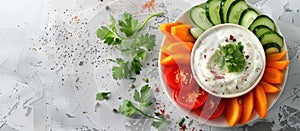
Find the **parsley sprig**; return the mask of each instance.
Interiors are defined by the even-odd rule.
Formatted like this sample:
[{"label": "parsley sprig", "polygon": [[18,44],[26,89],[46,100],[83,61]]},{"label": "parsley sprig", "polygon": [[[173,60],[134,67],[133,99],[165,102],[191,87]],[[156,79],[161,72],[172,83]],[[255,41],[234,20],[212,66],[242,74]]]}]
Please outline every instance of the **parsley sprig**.
[{"label": "parsley sprig", "polygon": [[107,100],[108,99],[110,94],[112,93],[110,92],[98,92],[96,95],[96,100],[102,101],[103,100]]},{"label": "parsley sprig", "polygon": [[129,117],[135,115],[141,115],[145,117],[153,120],[151,125],[156,128],[160,131],[164,125],[165,124],[171,122],[167,120],[167,119],[163,114],[159,113],[155,113],[152,115],[150,115],[144,112],[143,109],[151,106],[153,102],[151,100],[152,95],[148,81],[148,80],[145,81],[147,84],[141,87],[140,91],[135,90],[134,95],[133,97],[135,102],[139,103],[139,106],[135,106],[130,100],[124,100],[122,105],[120,105],[119,110],[120,111],[122,115]]},{"label": "parsley sprig", "polygon": [[243,53],[243,46],[240,41],[236,44],[235,44],[232,42],[230,42],[230,43],[224,46],[219,45],[219,50],[216,51],[216,56],[217,54],[216,61],[217,65],[222,69],[224,69],[225,64],[228,72],[238,72],[242,71],[245,67],[245,59]]},{"label": "parsley sprig", "polygon": [[[147,57],[147,52],[152,50],[155,46],[155,39],[156,39],[155,35],[147,33],[143,34],[141,32],[150,19],[156,16],[162,15],[163,13],[162,11],[161,13],[157,13],[149,16],[143,23],[139,23],[138,19],[133,19],[132,14],[124,13],[121,20],[116,21],[112,15],[110,18],[111,24],[107,27],[102,25],[97,31],[97,37],[104,41],[105,44],[114,46],[116,49],[120,51],[125,58],[108,59],[111,61],[116,63],[117,65],[112,68],[113,78],[117,80],[120,79],[125,79],[130,78],[133,73],[139,74],[142,69],[142,65],[141,62]],[[119,30],[117,29],[117,25],[119,25]]]}]

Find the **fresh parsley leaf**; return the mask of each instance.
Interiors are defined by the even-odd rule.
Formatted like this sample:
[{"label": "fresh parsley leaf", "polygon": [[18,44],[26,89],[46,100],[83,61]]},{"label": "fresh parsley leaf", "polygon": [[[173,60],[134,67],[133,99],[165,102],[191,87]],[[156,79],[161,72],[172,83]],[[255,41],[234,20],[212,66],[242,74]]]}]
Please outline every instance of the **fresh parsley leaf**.
[{"label": "fresh parsley leaf", "polygon": [[154,121],[150,124],[157,129],[159,131],[161,131],[165,123],[166,122],[158,121]]},{"label": "fresh parsley leaf", "polygon": [[148,84],[144,86],[143,86],[140,92],[141,92],[141,99],[140,101],[141,105],[139,106],[144,107],[148,107],[152,105],[152,103],[151,98],[152,94],[150,90],[150,86]]},{"label": "fresh parsley leaf", "polygon": [[139,62],[141,61],[135,58],[131,61],[131,71],[135,72],[136,74],[140,74],[140,72],[142,69],[142,64]]},{"label": "fresh parsley leaf", "polygon": [[140,60],[145,60],[146,56],[147,56],[147,52],[143,50],[144,51],[139,52],[136,57],[140,58]]},{"label": "fresh parsley leaf", "polygon": [[119,111],[123,114],[121,115],[127,116],[131,116],[135,114],[138,110],[132,103],[131,101],[127,100],[126,99],[120,107],[119,106]]},{"label": "fresh parsley leaf", "polygon": [[124,34],[128,37],[132,36],[139,27],[140,26],[137,19],[133,20],[132,15],[133,14],[125,13],[122,16],[123,20],[119,20],[119,26],[121,27],[120,30],[121,32],[126,33]]},{"label": "fresh parsley leaf", "polygon": [[151,34],[151,35],[147,33],[145,34],[140,36],[139,39],[139,40],[141,44],[142,42],[141,47],[145,47],[145,49],[147,49],[149,51],[153,50],[153,49],[155,46],[155,39],[156,39],[155,35]]},{"label": "fresh parsley leaf", "polygon": [[134,93],[134,94],[133,98],[134,96],[134,100],[140,103],[140,109],[145,108],[143,107],[148,107],[152,105],[152,102],[150,98],[151,98],[152,94],[150,90],[150,86],[147,84],[148,85],[144,85],[141,89],[139,93],[136,89]]},{"label": "fresh parsley leaf", "polygon": [[113,16],[111,14],[110,16],[111,24],[109,26],[113,32],[115,32],[117,35],[116,22]]},{"label": "fresh parsley leaf", "polygon": [[[225,65],[225,55],[224,57],[225,54],[219,50],[217,51],[216,52],[216,56],[217,54],[216,61],[217,65],[219,66],[221,70],[223,70]],[[222,47],[218,47],[221,49],[222,51]]]},{"label": "fresh parsley leaf", "polygon": [[[104,41],[105,44],[112,45],[118,50],[120,51],[124,58],[119,58],[113,61],[119,65],[113,67],[112,70],[113,74],[113,78],[117,80],[131,78],[133,74],[140,74],[142,67],[142,61],[146,59],[147,52],[152,50],[155,46],[155,42],[156,38],[155,35],[147,33],[141,34],[140,32],[151,18],[162,14],[164,13],[157,13],[149,16],[143,23],[139,23],[138,20],[133,18],[132,14],[124,13],[121,20],[116,21],[113,16],[110,16],[111,23],[108,27],[102,26],[97,30],[97,37]],[[125,33],[126,37],[122,37],[118,34],[118,30],[116,25],[120,25],[119,32]]]},{"label": "fresh parsley leaf", "polygon": [[157,113],[156,111],[155,116],[156,116],[162,120],[162,121],[166,121],[166,117],[160,113]]},{"label": "fresh parsley leaf", "polygon": [[139,102],[141,98],[140,93],[136,90],[135,89],[134,96],[133,97],[136,102]]},{"label": "fresh parsley leaf", "polygon": [[245,59],[243,53],[243,46],[240,41],[239,43],[235,44],[234,43],[230,43],[224,46],[219,46],[219,49],[221,50],[216,51],[216,56],[217,54],[216,61],[217,65],[221,68],[219,69],[223,69],[224,65],[226,65],[228,73],[229,72],[238,72],[242,71],[245,67]]},{"label": "fresh parsley leaf", "polygon": [[96,36],[102,40],[104,40],[104,44],[105,43],[109,45],[121,44],[119,43],[121,43],[121,39],[113,32],[106,27],[102,26],[102,27],[98,29],[96,34],[98,35]]},{"label": "fresh parsley leaf", "polygon": [[115,20],[113,17],[114,16],[110,16],[111,24],[110,23],[109,28],[104,26],[102,26],[98,29],[96,33],[98,38],[100,38],[100,39],[105,41],[103,42],[109,45],[115,45],[120,44],[122,43],[122,39],[117,32]]},{"label": "fresh parsley leaf", "polygon": [[112,93],[110,92],[99,92],[98,94],[97,92],[96,99],[97,100],[102,101],[103,100],[108,99],[109,95]]},{"label": "fresh parsley leaf", "polygon": [[153,121],[151,125],[156,128],[159,130],[157,131],[161,131],[165,123],[168,122],[164,115],[163,115],[159,113],[155,113],[155,116],[161,119],[159,120],[161,121]]},{"label": "fresh parsley leaf", "polygon": [[124,59],[118,58],[115,60],[110,59],[110,61],[117,63],[120,66],[115,66],[112,68],[113,74],[113,79],[117,79],[116,80],[124,78],[128,78],[130,73],[130,71],[128,67],[129,62],[127,61],[122,60]]}]

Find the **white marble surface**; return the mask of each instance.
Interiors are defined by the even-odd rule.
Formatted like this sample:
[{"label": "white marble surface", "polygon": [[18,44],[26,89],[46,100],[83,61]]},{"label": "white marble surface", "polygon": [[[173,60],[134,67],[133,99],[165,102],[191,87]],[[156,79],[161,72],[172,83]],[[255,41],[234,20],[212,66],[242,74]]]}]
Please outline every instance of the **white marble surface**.
[{"label": "white marble surface", "polygon": [[[157,62],[159,46],[163,36],[157,29],[158,23],[172,21],[183,11],[189,7],[202,1],[196,0],[155,0],[155,9],[142,9],[140,5],[146,3],[147,0],[101,0],[24,0],[20,1],[0,1],[0,80],[2,84],[0,88],[0,131],[7,131],[37,131],[46,130],[59,131],[88,130],[92,131],[105,130],[154,130],[147,120],[126,118],[117,113],[113,113],[113,108],[118,108],[123,99],[129,99],[134,91],[128,88],[129,81],[113,81],[110,70],[112,65],[106,58],[117,57],[110,47],[101,43],[95,36],[95,31],[102,25],[109,24],[107,19],[110,13],[118,18],[123,11],[133,13],[141,20],[151,13],[161,11],[166,12],[165,17],[152,20],[148,26],[149,32],[157,34],[157,45],[154,51],[147,60],[149,65],[145,64],[144,69],[140,77],[149,77],[152,87],[160,89],[153,94],[159,104],[155,104],[155,111],[165,110],[170,116],[172,123],[166,126],[165,130],[179,130],[178,121],[185,115],[173,106],[161,87],[158,75]],[[286,86],[281,96],[275,105],[269,112],[268,117],[264,120],[259,120],[246,126],[233,128],[219,128],[203,125],[188,118],[185,122],[190,130],[234,130],[300,130],[300,103],[299,99],[300,91],[300,65],[299,61],[300,49],[300,17],[298,0],[247,0],[269,14],[276,21],[284,36],[289,50],[290,68]],[[100,102],[100,106],[95,109],[95,94],[99,91],[111,91],[112,95],[109,100]],[[78,65],[81,61],[85,62],[82,66]],[[139,81],[134,84],[139,85]]]}]

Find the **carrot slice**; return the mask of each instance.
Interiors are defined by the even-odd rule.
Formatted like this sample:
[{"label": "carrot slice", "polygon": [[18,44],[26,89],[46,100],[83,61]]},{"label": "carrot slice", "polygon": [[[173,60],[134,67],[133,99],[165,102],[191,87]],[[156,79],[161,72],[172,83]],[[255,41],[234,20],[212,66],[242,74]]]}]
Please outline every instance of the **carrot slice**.
[{"label": "carrot slice", "polygon": [[238,122],[241,116],[242,112],[242,100],[240,98],[236,97],[235,98],[231,98],[226,101],[226,107],[224,111],[224,115],[227,121],[227,124],[230,126],[235,126]]},{"label": "carrot slice", "polygon": [[176,26],[182,24],[177,22],[171,22],[173,23],[168,23],[160,24],[160,28],[159,26],[160,31],[166,35],[171,34],[171,27]]},{"label": "carrot slice", "polygon": [[267,61],[267,64],[266,62],[267,67],[271,67],[276,69],[283,70],[289,65],[290,61],[288,60],[284,60],[282,61]]},{"label": "carrot slice", "polygon": [[164,66],[171,66],[185,64],[189,64],[190,62],[190,54],[186,53],[179,53],[181,54],[176,54],[167,56],[166,58],[162,59],[160,63]]},{"label": "carrot slice", "polygon": [[194,42],[195,40],[195,38],[191,35],[189,30],[190,28],[190,26],[186,25],[182,25],[184,24],[180,25],[179,25],[171,27],[171,34],[176,38],[180,40],[178,41],[190,42]]},{"label": "carrot slice", "polygon": [[273,85],[266,82],[262,80],[261,80],[259,84],[260,85],[261,85],[266,93],[276,93],[280,92],[280,88],[276,87]]},{"label": "carrot slice", "polygon": [[266,57],[266,60],[269,61],[277,61],[281,59],[287,54],[288,50],[285,50],[285,51],[277,53],[272,54],[268,54]]},{"label": "carrot slice", "polygon": [[248,94],[242,96],[242,113],[241,117],[239,121],[240,124],[246,124],[249,120],[251,116],[254,106],[254,97],[253,92],[251,92],[247,93]]},{"label": "carrot slice", "polygon": [[265,92],[263,88],[264,87],[262,87],[259,85],[257,85],[254,89],[255,103],[254,108],[259,115],[262,119],[266,117],[267,115],[267,100]]},{"label": "carrot slice", "polygon": [[282,72],[280,70],[273,68],[268,67],[264,70],[266,71],[264,73],[262,79],[263,80],[266,82],[273,84],[281,84],[283,81],[284,76]]},{"label": "carrot slice", "polygon": [[166,38],[168,38],[170,41],[175,42],[179,40],[177,40],[172,36],[171,31],[171,27],[176,26],[182,24],[177,22],[171,22],[173,23],[168,23],[160,24],[160,27],[159,28],[162,33],[165,34]]},{"label": "carrot slice", "polygon": [[191,53],[192,49],[194,44],[190,42],[175,42],[177,43],[169,44],[171,45],[161,47],[161,51],[164,53],[169,55],[181,53]]}]

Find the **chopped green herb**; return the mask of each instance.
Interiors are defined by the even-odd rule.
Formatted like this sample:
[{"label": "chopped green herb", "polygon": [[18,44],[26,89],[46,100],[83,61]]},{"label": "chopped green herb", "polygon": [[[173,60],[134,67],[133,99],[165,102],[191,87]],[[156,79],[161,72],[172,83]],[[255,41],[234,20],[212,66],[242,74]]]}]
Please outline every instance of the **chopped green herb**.
[{"label": "chopped green herb", "polygon": [[98,94],[97,92],[96,99],[97,100],[101,101],[107,99],[108,99],[110,94],[112,93],[110,92],[99,92]]},{"label": "chopped green herb", "polygon": [[79,62],[79,66],[81,66],[85,63],[82,61],[81,61]]},{"label": "chopped green herb", "polygon": [[147,78],[143,78],[142,80],[147,83],[149,83],[149,79]]},{"label": "chopped green herb", "polygon": [[133,77],[129,78],[133,81],[131,82],[135,82],[136,80],[137,79]]},{"label": "chopped green herb", "polygon": [[[104,41],[105,44],[109,45],[113,45],[116,49],[120,51],[122,55],[127,58],[118,58],[114,60],[110,59],[110,61],[114,62],[118,65],[112,68],[113,75],[113,79],[124,79],[131,78],[131,74],[140,74],[141,70],[142,70],[142,66],[141,62],[147,57],[147,52],[152,50],[155,46],[155,39],[156,39],[155,35],[147,33],[141,34],[140,32],[144,27],[150,19],[156,16],[162,15],[164,13],[157,13],[150,16],[141,24],[139,23],[137,19],[133,19],[132,14],[124,13],[121,20],[116,21],[113,16],[110,16],[111,23],[108,27],[102,26],[97,30],[97,37]],[[116,27],[117,23],[120,27],[119,32]],[[118,32],[122,33],[122,35],[118,33]],[[122,37],[124,35],[127,37]]]},{"label": "chopped green herb", "polygon": [[185,122],[185,118],[183,118],[178,122],[180,123],[178,123],[180,127],[182,127],[184,122]]},{"label": "chopped green herb", "polygon": [[216,56],[217,54],[216,61],[217,65],[222,69],[224,69],[225,64],[228,72],[238,72],[242,71],[245,67],[245,59],[243,53],[243,46],[240,41],[236,44],[232,43],[230,43],[224,46],[219,45],[219,50],[216,51]]}]

